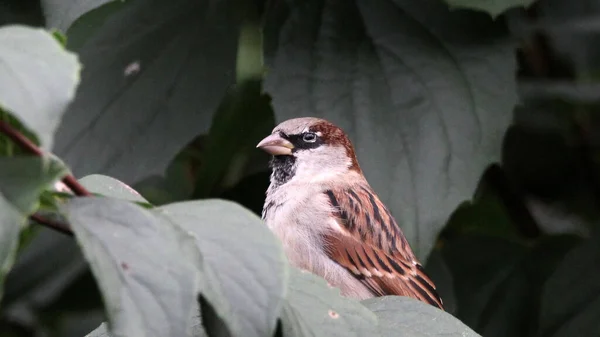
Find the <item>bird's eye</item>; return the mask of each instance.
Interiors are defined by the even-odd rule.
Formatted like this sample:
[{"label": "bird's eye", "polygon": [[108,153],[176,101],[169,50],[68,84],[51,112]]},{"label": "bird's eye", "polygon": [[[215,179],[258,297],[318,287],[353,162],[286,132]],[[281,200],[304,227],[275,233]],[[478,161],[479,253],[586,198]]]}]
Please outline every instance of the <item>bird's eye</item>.
[{"label": "bird's eye", "polygon": [[303,134],[303,141],[311,143],[316,141],[317,137],[318,136],[314,133],[310,132]]}]

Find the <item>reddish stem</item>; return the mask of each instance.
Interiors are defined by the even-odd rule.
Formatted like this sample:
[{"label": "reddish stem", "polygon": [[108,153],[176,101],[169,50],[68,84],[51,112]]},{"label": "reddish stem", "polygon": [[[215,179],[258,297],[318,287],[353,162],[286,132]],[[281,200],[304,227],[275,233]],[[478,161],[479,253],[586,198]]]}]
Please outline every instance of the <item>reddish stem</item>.
[{"label": "reddish stem", "polygon": [[[4,121],[0,121],[0,132],[6,135],[10,139],[24,150],[28,152],[37,156],[43,156],[44,154],[42,150],[35,144],[21,133],[10,125]],[[75,195],[80,196],[91,196],[91,193],[86,189],[77,181],[75,177],[71,175],[67,175],[62,179],[63,183],[71,189]]]},{"label": "reddish stem", "polygon": [[67,224],[59,222],[54,221],[41,216],[42,215],[35,214],[30,215],[30,219],[42,225],[53,229],[64,234],[71,236],[73,236],[73,232],[72,231]]}]

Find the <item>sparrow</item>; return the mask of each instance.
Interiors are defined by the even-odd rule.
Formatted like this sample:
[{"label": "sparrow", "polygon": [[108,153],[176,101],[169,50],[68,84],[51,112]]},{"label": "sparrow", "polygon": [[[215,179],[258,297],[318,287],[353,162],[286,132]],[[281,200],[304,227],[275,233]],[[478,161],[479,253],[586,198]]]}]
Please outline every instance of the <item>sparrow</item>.
[{"label": "sparrow", "polygon": [[276,126],[270,135],[260,141],[257,147],[273,155],[269,165],[272,171],[261,218],[282,243],[286,256],[292,265],[322,277],[332,286],[340,289],[341,295],[361,300],[378,296],[395,295],[411,297],[443,309],[443,304],[434,284],[416,258],[400,228],[388,209],[380,200],[365,178],[357,160],[353,146],[342,129],[323,119],[306,117],[287,120]]}]

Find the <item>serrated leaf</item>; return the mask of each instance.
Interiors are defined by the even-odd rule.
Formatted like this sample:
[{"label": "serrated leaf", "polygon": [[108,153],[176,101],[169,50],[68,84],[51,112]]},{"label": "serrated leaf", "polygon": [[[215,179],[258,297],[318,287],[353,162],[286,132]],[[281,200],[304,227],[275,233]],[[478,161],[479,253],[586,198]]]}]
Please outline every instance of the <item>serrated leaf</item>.
[{"label": "serrated leaf", "polygon": [[[104,24],[77,49],[84,66],[81,87],[61,126],[55,152],[69,164],[77,176],[100,172],[130,184],[149,176],[162,174],[169,162],[180,149],[197,135],[207,132],[213,115],[227,89],[235,80],[235,66],[239,21],[238,14],[231,10],[234,0],[215,1],[177,0],[171,1],[150,0],[146,1],[128,1],[126,6],[105,18]],[[76,35],[88,27],[84,17],[69,30],[69,36]]]},{"label": "serrated leaf", "polygon": [[428,304],[422,302],[411,298],[398,296],[385,296],[362,301],[363,305],[374,312],[377,316],[382,337],[423,337],[440,336],[449,337],[453,336],[468,337],[475,337],[479,335],[453,316]]},{"label": "serrated leaf", "polygon": [[17,25],[12,25],[0,28],[0,107],[9,111],[27,127],[38,135],[42,148],[48,149],[52,148],[56,130],[66,108],[74,97],[79,80],[80,65],[76,55],[65,50],[57,40],[50,33],[40,29]]},{"label": "serrated leaf", "polygon": [[105,196],[126,200],[130,201],[147,203],[147,200],[142,197],[138,192],[126,184],[118,180],[108,176],[94,174],[83,177],[78,181],[87,189],[93,193],[101,194]]},{"label": "serrated leaf", "polygon": [[13,264],[19,240],[19,234],[29,215],[35,211],[41,192],[67,172],[66,168],[59,162],[48,158],[32,157],[0,157],[0,299],[3,295],[4,283],[4,278]]},{"label": "serrated leaf", "polygon": [[318,337],[322,336],[335,337],[346,337],[379,336],[376,316],[358,301],[350,298],[341,297],[339,289],[330,287],[324,279],[307,272],[292,268],[290,278],[289,290],[285,300],[281,317],[283,333],[284,337]]},{"label": "serrated leaf", "polygon": [[115,337],[190,336],[189,329],[197,291],[197,271],[183,250],[193,242],[180,229],[141,207],[131,203],[117,199],[98,197],[88,197],[70,200],[63,208],[64,213],[67,218],[97,281],[103,296],[110,325],[110,333]]},{"label": "serrated leaf", "polygon": [[493,22],[486,14],[466,11],[449,11],[445,4],[432,0],[359,0],[353,1],[289,0],[290,7],[272,6],[265,29],[268,71],[265,84],[266,91],[272,95],[277,121],[308,115],[325,118],[345,129],[355,147],[360,165],[370,183],[395,216],[418,256],[423,260],[431,250],[437,234],[460,201],[470,198],[485,167],[500,158],[502,137],[511,119],[516,97],[514,46],[502,24]]},{"label": "serrated leaf", "polygon": [[262,221],[257,216],[246,209],[232,202],[214,199],[176,203],[160,207],[156,211],[161,213],[195,237],[198,249],[203,259],[202,266],[202,294],[206,298],[234,336],[245,337],[271,336],[275,328],[276,321],[279,316],[288,278],[288,266],[280,243]]}]

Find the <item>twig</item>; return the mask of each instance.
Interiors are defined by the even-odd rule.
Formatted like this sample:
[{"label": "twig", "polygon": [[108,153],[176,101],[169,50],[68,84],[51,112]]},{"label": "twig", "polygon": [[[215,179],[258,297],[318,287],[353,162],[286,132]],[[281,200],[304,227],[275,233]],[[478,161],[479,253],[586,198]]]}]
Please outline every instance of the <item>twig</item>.
[{"label": "twig", "polygon": [[[20,132],[4,121],[0,121],[0,133],[4,134],[22,149],[30,153],[39,157],[43,156],[44,152],[35,144]],[[72,236],[73,233],[68,224],[55,221],[46,218],[38,214],[33,214],[29,218],[39,224],[55,230],[64,234]],[[69,174],[62,178],[62,182],[73,191],[74,194],[78,196],[89,196],[93,195],[79,183],[74,176]]]},{"label": "twig", "polygon": [[51,220],[44,217],[38,214],[34,214],[30,216],[30,219],[39,224],[50,228],[67,235],[72,236],[73,236],[73,233],[68,224]]},{"label": "twig", "polygon": [[[0,121],[0,132],[3,133],[10,139],[18,145],[24,150],[30,153],[40,157],[44,155],[43,151],[36,145],[30,140],[17,130],[10,125],[4,121]],[[80,196],[91,196],[91,193],[86,189],[77,181],[75,177],[71,175],[67,175],[62,179],[63,183],[71,189],[75,195]]]}]

